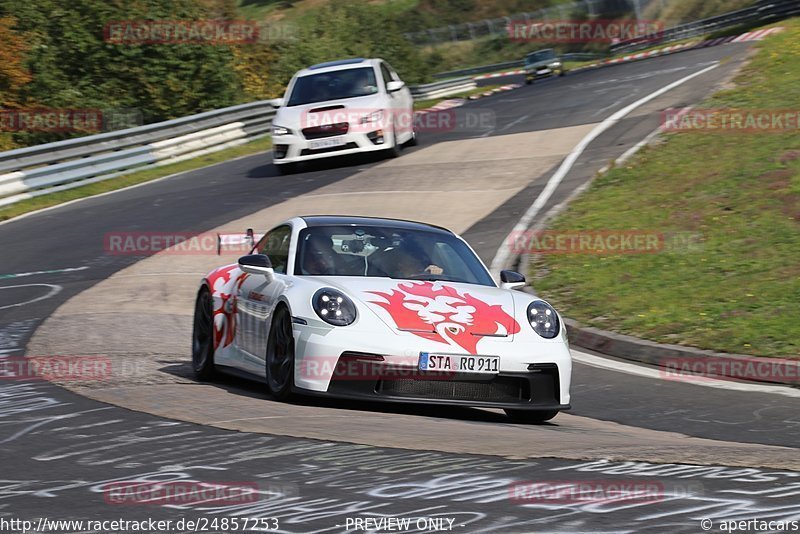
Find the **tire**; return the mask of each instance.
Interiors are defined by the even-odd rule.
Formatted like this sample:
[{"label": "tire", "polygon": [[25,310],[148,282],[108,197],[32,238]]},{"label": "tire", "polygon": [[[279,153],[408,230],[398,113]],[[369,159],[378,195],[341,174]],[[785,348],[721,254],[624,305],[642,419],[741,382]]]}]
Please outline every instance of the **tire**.
[{"label": "tire", "polygon": [[297,173],[298,167],[296,163],[287,163],[283,164],[277,164],[275,165],[280,175],[289,175]]},{"label": "tire", "polygon": [[416,130],[412,130],[412,137],[406,142],[406,146],[413,147],[418,145],[418,141],[417,134]]},{"label": "tire", "polygon": [[193,324],[192,343],[192,366],[195,376],[199,380],[206,381],[214,378],[216,371],[214,361],[213,303],[213,299],[208,289],[204,287],[199,291],[196,301]]},{"label": "tire", "polygon": [[525,81],[526,85],[531,85],[533,83],[533,79],[528,78],[527,77]]},{"label": "tire", "polygon": [[393,144],[390,148],[386,149],[386,154],[388,158],[396,158],[400,156],[401,150],[401,146],[398,142],[395,128],[393,130]]},{"label": "tire", "polygon": [[528,410],[522,410],[506,409],[504,410],[508,417],[512,419],[513,422],[528,424],[541,424],[554,418],[559,412],[559,410],[536,411]]},{"label": "tire", "polygon": [[279,305],[275,312],[268,338],[266,360],[266,379],[268,392],[275,400],[286,401],[293,397],[292,390],[294,379],[294,367],[295,345],[293,337],[291,317],[288,308]]},{"label": "tire", "polygon": [[561,77],[562,77],[566,75],[566,71],[562,68],[559,72],[558,76]]}]

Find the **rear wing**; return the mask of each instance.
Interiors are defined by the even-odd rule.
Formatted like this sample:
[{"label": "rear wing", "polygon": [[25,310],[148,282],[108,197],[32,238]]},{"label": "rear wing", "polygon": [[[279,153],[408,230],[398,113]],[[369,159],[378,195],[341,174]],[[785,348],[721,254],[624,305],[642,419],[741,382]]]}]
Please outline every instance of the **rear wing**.
[{"label": "rear wing", "polygon": [[246,233],[233,233],[217,234],[217,252],[219,256],[223,253],[234,253],[249,254],[257,242],[260,241],[264,234],[254,234],[253,229],[247,229]]}]

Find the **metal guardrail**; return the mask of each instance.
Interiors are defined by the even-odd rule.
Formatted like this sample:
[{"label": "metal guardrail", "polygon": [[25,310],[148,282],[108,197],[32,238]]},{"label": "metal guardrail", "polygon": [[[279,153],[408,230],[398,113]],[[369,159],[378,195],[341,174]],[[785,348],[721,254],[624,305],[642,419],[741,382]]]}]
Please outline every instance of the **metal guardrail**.
[{"label": "metal guardrail", "polygon": [[663,43],[667,43],[700,36],[738,26],[743,25],[763,24],[775,20],[779,20],[793,16],[800,15],[800,2],[796,0],[761,0],[754,6],[712,17],[675,26],[667,29],[655,40],[651,38],[626,40],[611,46],[609,51],[613,54],[631,52]]},{"label": "metal guardrail", "polygon": [[425,100],[443,97],[471,90],[478,86],[472,77],[466,76],[423,85],[414,86],[410,87],[412,95],[415,100]]},{"label": "metal guardrail", "polygon": [[24,199],[92,183],[128,173],[175,162],[241,144],[268,133],[276,109],[267,102],[255,102],[148,125],[8,151],[0,153],[0,206],[11,204]]},{"label": "metal guardrail", "polygon": [[[180,161],[245,143],[269,133],[276,108],[268,101],[260,101],[211,111],[153,124],[23,148],[0,153],[0,206],[10,205],[18,201],[114,178],[118,176]],[[414,99],[421,100],[444,97],[474,88],[476,84],[470,77],[410,87]]]},{"label": "metal guardrail", "polygon": [[[481,66],[458,70],[433,74],[433,78],[450,78],[454,76],[465,76],[500,71],[507,69],[515,69],[524,67],[524,59],[517,60]],[[579,61],[599,59],[606,56],[601,54],[591,53],[566,53],[559,56],[563,61]]]}]

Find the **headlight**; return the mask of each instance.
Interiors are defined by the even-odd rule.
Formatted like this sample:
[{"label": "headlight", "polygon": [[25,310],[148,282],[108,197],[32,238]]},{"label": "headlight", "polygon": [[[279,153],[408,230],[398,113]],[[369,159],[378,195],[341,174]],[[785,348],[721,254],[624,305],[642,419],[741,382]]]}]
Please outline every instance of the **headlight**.
[{"label": "headlight", "polygon": [[272,135],[274,136],[289,135],[291,132],[288,128],[274,124],[272,126]]},{"label": "headlight", "polygon": [[560,326],[558,316],[556,312],[550,305],[540,300],[532,302],[528,307],[527,312],[529,322],[536,333],[540,336],[547,339],[551,339],[556,337],[560,330]]},{"label": "headlight", "polygon": [[346,296],[338,290],[331,288],[322,288],[315,293],[312,299],[312,304],[315,311],[322,320],[330,324],[337,326],[345,326],[353,323],[356,318],[356,308],[352,301]]},{"label": "headlight", "polygon": [[383,117],[383,110],[378,110],[380,111],[373,112],[361,118],[361,124],[372,123],[381,121]]}]

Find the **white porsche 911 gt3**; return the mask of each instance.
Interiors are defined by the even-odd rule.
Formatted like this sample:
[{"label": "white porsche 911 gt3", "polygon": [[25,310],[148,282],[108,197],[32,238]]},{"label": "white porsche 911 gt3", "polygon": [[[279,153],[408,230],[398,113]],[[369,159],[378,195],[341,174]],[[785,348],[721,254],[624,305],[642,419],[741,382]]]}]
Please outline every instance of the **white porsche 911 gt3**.
[{"label": "white porsche 911 gt3", "polygon": [[557,312],[545,301],[516,289],[525,285],[522,274],[503,270],[499,288],[480,259],[462,238],[443,228],[415,222],[375,218],[335,216],[295,217],[267,232],[238,263],[215,269],[202,280],[196,299],[192,346],[193,368],[199,379],[209,379],[218,371],[247,375],[265,380],[270,394],[281,401],[297,394],[409,403],[448,404],[504,409],[509,416],[523,422],[543,422],[570,407],[571,360],[565,328]]}]

